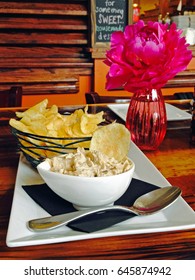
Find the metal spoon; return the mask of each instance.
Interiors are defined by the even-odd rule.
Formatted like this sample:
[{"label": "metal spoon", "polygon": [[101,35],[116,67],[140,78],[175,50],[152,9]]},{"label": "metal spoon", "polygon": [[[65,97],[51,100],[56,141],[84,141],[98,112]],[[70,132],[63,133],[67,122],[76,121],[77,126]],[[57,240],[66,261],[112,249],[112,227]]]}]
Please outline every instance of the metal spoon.
[{"label": "metal spoon", "polygon": [[90,209],[78,211],[70,213],[31,220],[29,221],[27,225],[30,230],[38,232],[51,230],[67,224],[82,217],[95,213],[113,210],[118,210],[133,213],[138,216],[149,215],[166,208],[174,202],[178,198],[181,193],[180,188],[172,186],[160,188],[145,194],[139,197],[134,203],[131,207],[115,205],[114,206],[98,207]]}]

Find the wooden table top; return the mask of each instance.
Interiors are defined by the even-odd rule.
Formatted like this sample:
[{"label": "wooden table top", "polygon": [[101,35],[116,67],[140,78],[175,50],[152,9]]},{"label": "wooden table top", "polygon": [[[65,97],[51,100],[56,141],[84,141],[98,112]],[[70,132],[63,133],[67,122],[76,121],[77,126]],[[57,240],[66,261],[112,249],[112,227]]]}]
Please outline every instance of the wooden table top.
[{"label": "wooden table top", "polygon": [[[1,120],[15,115],[14,109],[0,109],[0,205],[0,221],[1,225],[0,238],[0,259],[10,259],[14,260],[31,259],[61,259],[76,260],[83,259],[87,260],[130,259],[136,260],[140,259],[161,260],[167,259],[178,260],[195,260],[195,229],[176,231],[157,233],[130,235],[108,237],[54,244],[9,248],[6,245],[6,238],[12,201],[19,158],[16,142],[10,132],[10,128],[6,122],[1,122]],[[171,184],[179,186],[182,190],[182,196],[191,207],[195,211],[195,147],[189,144],[189,139],[190,131],[189,122],[179,123],[176,122],[168,126],[166,137],[157,151],[144,152],[145,154]],[[112,113],[106,105],[91,106],[91,111],[95,112],[102,110],[106,111],[106,116],[111,120],[117,119],[121,121],[114,113]],[[72,107],[64,107],[63,110],[75,109]]]}]

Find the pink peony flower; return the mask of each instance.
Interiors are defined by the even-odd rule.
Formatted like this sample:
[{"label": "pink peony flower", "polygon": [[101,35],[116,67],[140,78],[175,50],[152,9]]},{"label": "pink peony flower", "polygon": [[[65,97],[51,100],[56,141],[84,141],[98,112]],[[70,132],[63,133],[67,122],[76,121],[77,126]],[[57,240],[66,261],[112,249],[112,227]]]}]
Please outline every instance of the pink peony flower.
[{"label": "pink peony flower", "polygon": [[110,50],[107,50],[105,63],[110,67],[109,71],[107,75],[106,90],[115,89],[122,86],[128,91],[134,92],[142,88],[155,89],[161,88],[166,84],[168,80],[173,78],[178,72],[185,70],[192,57],[192,52],[188,50],[185,38],[181,36],[182,31],[177,29],[176,24],[172,23],[170,27],[166,24],[162,24],[157,22],[149,22],[146,26],[142,19],[135,24],[126,26],[124,32],[118,31],[112,33]]}]

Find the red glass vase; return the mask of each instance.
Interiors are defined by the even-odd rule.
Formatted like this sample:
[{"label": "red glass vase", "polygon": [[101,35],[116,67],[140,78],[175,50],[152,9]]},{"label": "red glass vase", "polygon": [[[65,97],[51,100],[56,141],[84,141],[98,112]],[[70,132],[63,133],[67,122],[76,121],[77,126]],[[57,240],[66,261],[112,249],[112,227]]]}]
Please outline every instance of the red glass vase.
[{"label": "red glass vase", "polygon": [[128,110],[126,120],[126,126],[131,133],[131,138],[134,143],[142,150],[156,150],[164,139],[166,132],[167,124],[167,120],[165,104],[163,96],[161,90],[153,89],[152,90],[146,89],[142,89],[133,94],[131,99]]}]

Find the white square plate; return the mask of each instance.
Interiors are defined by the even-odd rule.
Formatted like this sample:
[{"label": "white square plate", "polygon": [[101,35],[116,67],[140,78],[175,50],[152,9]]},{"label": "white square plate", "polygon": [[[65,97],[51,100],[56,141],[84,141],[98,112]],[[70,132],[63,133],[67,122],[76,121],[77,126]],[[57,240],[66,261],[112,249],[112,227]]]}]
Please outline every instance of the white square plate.
[{"label": "white square plate", "polygon": [[[169,121],[174,121],[187,120],[191,120],[192,117],[191,114],[176,107],[170,104],[167,104],[166,102],[165,107],[166,105],[167,119]],[[126,121],[126,117],[129,104],[111,104],[107,106],[111,109],[111,110],[125,121]]]},{"label": "white square plate", "polygon": [[[173,204],[168,208],[162,211],[147,217],[135,217],[115,225],[106,229],[91,233],[85,233],[71,230],[71,229],[65,226],[45,233],[34,233],[28,230],[26,225],[28,220],[48,216],[48,213],[35,203],[21,187],[23,185],[39,184],[43,182],[36,170],[31,167],[26,161],[22,155],[19,162],[19,163],[11,212],[6,241],[8,247],[14,247],[32,245],[47,244],[94,238],[101,238],[101,237],[137,234],[143,233],[162,232],[176,230],[182,230],[195,228],[195,214],[192,208],[181,197]],[[134,177],[162,187],[169,185],[169,183],[148,159],[138,148],[134,143],[131,143],[131,148],[129,156],[134,162],[136,167]]]}]

